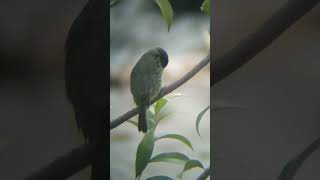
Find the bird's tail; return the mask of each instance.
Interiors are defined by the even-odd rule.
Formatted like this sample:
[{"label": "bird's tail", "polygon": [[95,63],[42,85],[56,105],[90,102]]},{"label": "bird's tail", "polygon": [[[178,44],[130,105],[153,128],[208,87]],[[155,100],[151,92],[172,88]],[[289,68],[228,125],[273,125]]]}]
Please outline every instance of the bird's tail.
[{"label": "bird's tail", "polygon": [[147,107],[145,106],[140,106],[139,109],[139,113],[138,128],[139,132],[141,131],[145,133],[148,131],[148,127],[146,115],[147,111]]}]

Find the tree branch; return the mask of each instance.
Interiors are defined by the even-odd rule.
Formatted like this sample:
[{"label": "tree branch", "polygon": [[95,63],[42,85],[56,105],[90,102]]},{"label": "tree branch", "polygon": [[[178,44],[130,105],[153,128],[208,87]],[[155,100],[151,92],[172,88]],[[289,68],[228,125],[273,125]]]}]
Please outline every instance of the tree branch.
[{"label": "tree branch", "polygon": [[209,167],[206,169],[205,170],[197,179],[198,180],[204,180],[210,176],[210,170],[211,172],[210,166],[209,164]]},{"label": "tree branch", "polygon": [[[30,176],[25,179],[27,180],[40,180],[44,179],[51,180],[61,180],[69,177],[84,168],[91,163],[93,157],[96,153],[95,149],[85,144],[75,149],[63,156],[59,157],[55,160],[42,168],[38,170]],[[190,71],[184,76],[180,79],[168,86],[163,88],[157,100],[162,97],[168,94],[183,84],[190,79],[195,75],[204,67],[210,62],[210,56],[208,56],[202,60]],[[137,114],[137,108],[134,108],[110,123],[110,130],[116,127],[130,118]]]},{"label": "tree branch", "polygon": [[[174,82],[168,86],[163,88],[162,89],[159,95],[151,104],[155,102],[162,97],[170,93],[182,85],[194,76],[203,68],[210,62],[210,55],[207,56],[207,57],[202,60],[186,74],[180,79]],[[110,122],[110,130],[114,129],[115,128],[121,124],[128,120],[134,116],[138,113],[138,108],[135,108],[131,110],[122,115]]]},{"label": "tree branch", "polygon": [[239,42],[236,46],[226,53],[220,57],[213,59],[211,70],[211,86],[212,86],[230,74],[238,69],[254,57],[261,51],[272,43],[276,39],[287,29],[298,20],[314,7],[315,7],[319,0],[287,0],[289,1],[285,4],[276,12],[263,24],[253,33],[248,35],[245,39]]},{"label": "tree branch", "polygon": [[26,180],[63,180],[71,176],[77,172],[84,168],[91,163],[94,154],[96,154],[94,148],[89,147],[86,143],[83,145],[74,149],[70,152],[58,158],[49,164],[36,171],[36,172],[26,178]]}]

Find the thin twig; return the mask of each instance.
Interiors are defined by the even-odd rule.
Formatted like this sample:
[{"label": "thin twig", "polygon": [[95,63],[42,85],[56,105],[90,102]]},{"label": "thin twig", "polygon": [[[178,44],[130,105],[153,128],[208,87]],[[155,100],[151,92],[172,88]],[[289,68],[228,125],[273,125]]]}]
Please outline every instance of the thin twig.
[{"label": "thin twig", "polygon": [[238,69],[244,64],[255,57],[259,53],[277,39],[281,34],[313,8],[320,0],[289,0],[287,2],[253,33],[249,34],[245,39],[239,42],[236,46],[226,53],[220,57],[213,59],[210,73],[211,75],[211,86],[212,86],[230,74]]},{"label": "thin twig", "polygon": [[[153,103],[162,97],[170,93],[182,85],[194,76],[210,62],[210,55],[207,56],[207,57],[202,60],[186,74],[183,77],[169,85],[169,86],[162,88],[161,92],[159,95],[151,104]],[[135,108],[131,110],[122,115],[110,122],[110,130],[114,129],[115,128],[121,124],[128,120],[134,116],[138,113],[138,108]]]},{"label": "thin twig", "polygon": [[205,170],[197,179],[198,180],[204,180],[210,176],[210,170],[211,172],[210,166],[209,164],[209,167],[206,169]]}]

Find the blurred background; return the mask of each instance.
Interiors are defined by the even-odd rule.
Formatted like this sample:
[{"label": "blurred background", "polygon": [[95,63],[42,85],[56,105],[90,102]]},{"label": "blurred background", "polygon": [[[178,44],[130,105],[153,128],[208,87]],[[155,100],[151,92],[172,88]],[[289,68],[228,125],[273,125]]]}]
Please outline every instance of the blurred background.
[{"label": "blurred background", "polygon": [[[111,120],[126,112],[135,106],[130,90],[130,73],[132,68],[142,55],[148,50],[155,47],[161,47],[166,50],[169,56],[169,63],[164,72],[163,81],[163,85],[168,85],[181,77],[208,54],[210,48],[209,25],[210,17],[199,11],[203,0],[191,1],[179,0],[171,1],[174,13],[173,22],[169,33],[158,7],[153,1],[145,0],[124,0],[110,10],[110,16],[111,88],[110,90]],[[171,99],[162,111],[172,113],[166,120],[161,122],[157,128],[156,135],[167,133],[177,133],[183,135],[189,139],[193,145],[194,152],[187,148],[182,144],[174,140],[163,140],[156,143],[155,150],[153,156],[166,152],[180,152],[186,154],[191,158],[201,160],[206,167],[209,163],[210,155],[210,139],[209,124],[210,112],[203,117],[200,126],[201,138],[197,135],[195,124],[197,115],[210,103],[210,69],[208,65],[198,74],[184,85],[173,92],[185,95],[184,96]],[[120,180],[134,179],[135,175],[135,161],[137,148],[144,134],[138,132],[137,128],[129,123],[124,123],[111,131],[110,136],[111,180]],[[150,163],[142,174],[142,179],[156,175],[166,175],[175,178],[182,170],[184,166],[165,163]],[[195,168],[189,171],[184,175],[183,179],[195,179],[203,170]],[[137,116],[132,119],[136,120]]]},{"label": "blurred background", "polygon": [[[276,180],[283,167],[289,160],[299,153],[308,145],[320,136],[320,108],[320,56],[319,52],[320,42],[320,26],[319,22],[320,14],[320,7],[319,5],[295,24],[270,46],[260,53],[254,59],[211,89],[212,102],[224,102],[244,107],[246,109],[211,112],[211,155],[215,163],[214,175],[216,179],[231,180],[237,179],[254,180]],[[212,43],[212,54],[216,57],[227,51],[243,38],[254,31],[258,27],[287,1],[281,0],[258,1],[254,0],[213,0],[211,24],[213,28]],[[320,154],[317,150],[305,163],[294,179],[312,180],[320,178],[319,164]]]},{"label": "blurred background", "polygon": [[[83,142],[82,136],[76,127],[72,109],[66,98],[64,86],[64,54],[63,50],[66,36],[71,24],[86,2],[86,0],[31,0],[27,1],[21,0],[1,0],[0,5],[0,106],[0,179],[15,180],[23,179],[27,175],[35,170],[76,147]],[[70,179],[89,179],[88,169],[79,173]]]}]

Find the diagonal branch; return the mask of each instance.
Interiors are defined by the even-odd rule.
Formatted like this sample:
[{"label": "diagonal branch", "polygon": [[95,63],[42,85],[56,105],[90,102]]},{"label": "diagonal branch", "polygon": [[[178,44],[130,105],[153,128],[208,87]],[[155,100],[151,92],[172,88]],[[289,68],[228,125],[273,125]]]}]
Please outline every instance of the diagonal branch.
[{"label": "diagonal branch", "polygon": [[289,0],[287,2],[253,33],[248,35],[248,37],[241,41],[233,48],[229,51],[220,57],[213,59],[211,73],[211,86],[212,86],[241,67],[242,65],[246,63],[253,58],[260,52],[268,46],[282,34],[286,30],[315,6],[320,0]]},{"label": "diagonal branch", "polygon": [[[62,156],[51,162],[47,165],[36,171],[25,179],[30,180],[40,180],[44,179],[51,180],[61,180],[71,176],[85,167],[91,163],[92,159],[95,154],[96,150],[94,148],[90,147],[86,144],[81,146]],[[202,60],[191,70],[184,76],[180,79],[168,86],[163,88],[159,96],[155,101],[164,96],[170,93],[193,77],[195,75],[210,62],[210,56],[208,56]],[[111,130],[132,117],[137,114],[137,108],[135,108],[130,111],[126,113],[110,123],[110,128]]]},{"label": "diagonal branch", "polygon": [[[194,67],[187,73],[181,78],[178,80],[169,85],[169,86],[162,88],[161,92],[159,95],[151,104],[155,102],[162,97],[170,93],[182,85],[194,76],[210,62],[210,55],[209,55],[202,60]],[[129,111],[117,118],[110,122],[110,130],[114,129],[115,128],[121,124],[128,120],[134,116],[138,113],[138,108],[135,108]]]},{"label": "diagonal branch", "polygon": [[79,171],[84,168],[92,162],[93,156],[95,153],[95,149],[86,144],[74,149],[68,153],[64,155],[59,157],[55,160],[47,165],[36,171],[32,174],[29,176],[24,179],[26,180],[63,180],[71,176]]}]

